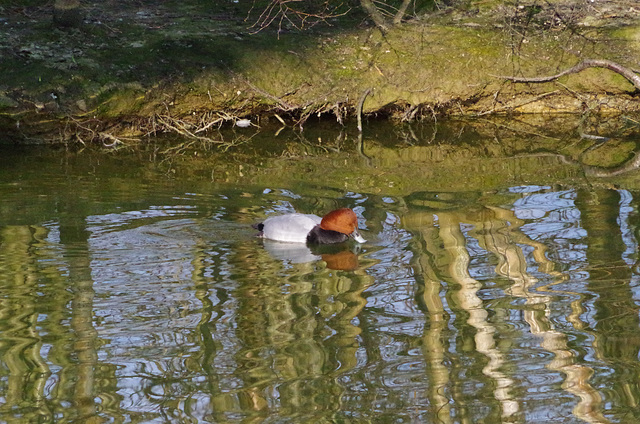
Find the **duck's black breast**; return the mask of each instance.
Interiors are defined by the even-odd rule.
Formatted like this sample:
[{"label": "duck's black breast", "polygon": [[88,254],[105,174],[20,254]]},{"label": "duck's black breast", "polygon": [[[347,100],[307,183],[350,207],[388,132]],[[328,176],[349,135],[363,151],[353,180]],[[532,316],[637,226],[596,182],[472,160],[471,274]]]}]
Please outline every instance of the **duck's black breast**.
[{"label": "duck's black breast", "polygon": [[311,244],[329,244],[340,243],[344,242],[348,240],[348,236],[342,233],[334,231],[322,229],[319,225],[316,225],[309,233],[307,237],[307,242]]},{"label": "duck's black breast", "polygon": [[256,236],[260,238],[263,238],[264,236],[263,232],[264,228],[264,224],[262,223],[251,224],[252,228],[253,228],[259,231],[259,232]]}]

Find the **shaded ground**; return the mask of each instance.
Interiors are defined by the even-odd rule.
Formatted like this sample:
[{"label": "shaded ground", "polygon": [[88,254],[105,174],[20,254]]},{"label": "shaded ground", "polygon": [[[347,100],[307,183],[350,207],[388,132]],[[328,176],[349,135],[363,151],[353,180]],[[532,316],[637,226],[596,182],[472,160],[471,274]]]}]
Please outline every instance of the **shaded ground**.
[{"label": "shaded ground", "polygon": [[594,2],[546,2],[516,7],[497,2],[483,2],[473,9],[442,12],[416,17],[385,34],[370,26],[363,16],[354,14],[308,32],[290,31],[277,35],[271,29],[255,34],[250,26],[256,16],[232,1],[212,4],[169,2],[86,2],[84,8],[86,19],[81,29],[59,30],[52,26],[52,6],[0,6],[0,75],[0,125],[18,139],[61,141],[69,140],[119,142],[127,137],[167,131],[206,139],[206,129],[248,118],[263,125],[282,119],[301,126],[308,118],[323,114],[342,122],[353,115],[359,99],[368,88],[373,90],[364,103],[365,114],[409,120],[446,115],[480,116],[516,112],[606,112],[631,113],[640,110],[634,87],[622,77],[607,70],[591,69],[554,83],[535,85],[506,83],[499,75],[548,75],[588,57],[608,59],[633,67],[630,59],[640,55],[640,7],[631,2],[613,0]]}]

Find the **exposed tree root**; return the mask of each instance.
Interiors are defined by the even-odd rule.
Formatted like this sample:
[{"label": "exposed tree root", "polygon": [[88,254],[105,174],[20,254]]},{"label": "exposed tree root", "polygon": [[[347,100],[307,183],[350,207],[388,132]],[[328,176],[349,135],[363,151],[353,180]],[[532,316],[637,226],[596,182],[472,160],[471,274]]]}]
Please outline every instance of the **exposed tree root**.
[{"label": "exposed tree root", "polygon": [[526,78],[528,77],[504,76],[498,76],[503,79],[518,83],[541,83],[554,81],[563,76],[580,72],[585,69],[593,67],[605,68],[613,71],[621,75],[634,85],[635,89],[640,91],[640,76],[634,70],[608,60],[598,59],[586,59],[576,65],[557,74],[552,76],[536,77]]},{"label": "exposed tree root", "polygon": [[359,132],[361,133],[362,131],[362,114],[363,106],[367,96],[371,93],[372,89],[368,87],[363,93],[358,103],[357,108],[356,115],[357,113],[357,127]]},{"label": "exposed tree root", "polygon": [[79,143],[84,146],[89,142],[99,142],[105,147],[115,149],[131,143],[139,141],[139,139],[134,137],[115,136],[109,129],[103,128],[101,130],[99,125],[95,125],[92,129],[90,121],[84,122],[74,118],[71,118],[61,135],[61,140],[63,141],[71,139]]}]

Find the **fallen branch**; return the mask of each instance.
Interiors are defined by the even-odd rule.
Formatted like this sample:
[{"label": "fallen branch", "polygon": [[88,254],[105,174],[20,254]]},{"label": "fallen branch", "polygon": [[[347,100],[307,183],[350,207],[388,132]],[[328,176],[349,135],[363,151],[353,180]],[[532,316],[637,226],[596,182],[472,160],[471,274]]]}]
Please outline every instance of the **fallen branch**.
[{"label": "fallen branch", "polygon": [[585,69],[594,67],[605,68],[613,71],[624,77],[633,84],[636,89],[640,91],[640,76],[634,70],[608,60],[598,59],[586,59],[576,65],[557,74],[551,76],[527,78],[528,77],[504,76],[497,76],[500,78],[508,80],[517,83],[541,83],[553,81],[563,76],[580,72]]}]

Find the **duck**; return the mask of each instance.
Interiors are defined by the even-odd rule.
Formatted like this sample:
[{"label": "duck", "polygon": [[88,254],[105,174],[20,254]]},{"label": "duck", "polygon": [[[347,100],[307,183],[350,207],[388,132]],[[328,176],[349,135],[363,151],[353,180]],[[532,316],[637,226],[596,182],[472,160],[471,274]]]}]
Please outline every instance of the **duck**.
[{"label": "duck", "polygon": [[359,234],[357,216],[353,210],[348,208],[341,208],[329,212],[322,218],[313,214],[293,213],[269,217],[262,222],[251,226],[259,231],[258,237],[281,242],[316,244],[332,244],[346,242],[350,237],[360,244],[367,241]]}]

